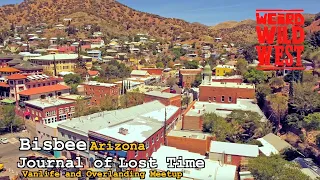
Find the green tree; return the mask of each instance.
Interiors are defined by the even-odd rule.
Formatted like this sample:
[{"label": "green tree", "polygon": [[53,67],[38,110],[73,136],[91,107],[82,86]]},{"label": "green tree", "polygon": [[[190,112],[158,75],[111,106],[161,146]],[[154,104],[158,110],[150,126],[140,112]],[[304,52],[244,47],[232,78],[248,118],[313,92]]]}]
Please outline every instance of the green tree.
[{"label": "green tree", "polygon": [[68,85],[77,84],[79,84],[81,81],[82,80],[80,75],[78,74],[68,74],[63,77],[64,82]]},{"label": "green tree", "polygon": [[294,93],[292,102],[291,103],[293,104],[291,104],[296,111],[301,114],[306,114],[314,112],[315,109],[319,108],[320,104],[320,100],[319,95],[318,93],[312,90],[312,88],[314,85],[309,83],[299,84],[295,83],[294,86]]},{"label": "green tree", "polygon": [[243,59],[239,59],[236,64],[236,73],[239,75],[244,75],[245,71],[246,73],[248,69],[248,63],[247,61]]},{"label": "green tree", "polygon": [[260,71],[254,68],[249,68],[247,72],[244,73],[244,81],[250,83],[259,84],[263,83],[267,80],[267,76],[265,75],[263,71]]},{"label": "green tree", "polygon": [[270,87],[275,91],[277,91],[284,87],[285,83],[282,78],[278,77],[273,77],[275,78],[271,78],[269,82]]},{"label": "green tree", "polygon": [[256,180],[308,180],[312,180],[300,170],[299,166],[295,164],[292,162],[287,161],[283,159],[278,155],[274,155],[276,156],[269,156],[271,157],[263,156],[258,156],[257,158],[253,158],[249,160],[248,168]]},{"label": "green tree", "polygon": [[15,110],[15,106],[13,105],[5,105],[3,106],[2,106],[0,110],[1,110],[0,115],[1,119],[0,120],[0,126],[4,131],[8,131],[8,129],[11,133],[16,129],[22,126],[23,122],[16,114]]},{"label": "green tree", "polygon": [[186,61],[184,65],[186,69],[198,69],[199,63],[199,62],[194,60],[192,61]]},{"label": "green tree", "polygon": [[232,138],[232,136],[236,133],[235,128],[231,125],[233,124],[229,123],[223,118],[213,113],[208,113],[204,115],[203,130],[204,132],[208,132],[213,134],[219,142],[220,141],[226,141],[227,138]]},{"label": "green tree", "polygon": [[107,111],[114,110],[118,109],[119,104],[118,103],[118,97],[116,96],[104,96],[106,97],[102,97],[100,103],[100,110],[103,111]]},{"label": "green tree", "polygon": [[284,126],[288,127],[292,127],[297,129],[301,129],[303,126],[303,116],[296,113],[291,113],[293,114],[288,114],[285,119],[284,122]]},{"label": "green tree", "polygon": [[157,68],[164,68],[164,64],[161,62],[157,62],[156,65]]},{"label": "green tree", "polygon": [[199,87],[199,86],[202,82],[202,78],[201,74],[197,74],[195,78],[195,81],[190,85],[193,87]]},{"label": "green tree", "polygon": [[273,95],[269,95],[267,98],[270,103],[270,106],[275,116],[278,121],[278,127],[280,127],[282,119],[284,118],[287,112],[288,108],[288,97],[280,94],[271,94]]},{"label": "green tree", "polygon": [[256,50],[255,45],[248,45],[244,47],[242,53],[247,61],[250,63],[251,63],[255,60],[257,59],[257,54]]},{"label": "green tree", "polygon": [[265,101],[267,96],[271,94],[272,90],[270,86],[267,84],[258,84],[256,87],[256,98],[259,105],[263,105]]},{"label": "green tree", "polygon": [[313,113],[306,116],[305,116],[303,120],[304,120],[304,121],[303,125],[306,130],[309,131],[316,130],[320,130],[320,113]]},{"label": "green tree", "polygon": [[126,108],[138,105],[143,104],[144,100],[144,94],[143,94],[139,92],[127,92],[127,93],[123,95],[120,97],[121,107]]}]

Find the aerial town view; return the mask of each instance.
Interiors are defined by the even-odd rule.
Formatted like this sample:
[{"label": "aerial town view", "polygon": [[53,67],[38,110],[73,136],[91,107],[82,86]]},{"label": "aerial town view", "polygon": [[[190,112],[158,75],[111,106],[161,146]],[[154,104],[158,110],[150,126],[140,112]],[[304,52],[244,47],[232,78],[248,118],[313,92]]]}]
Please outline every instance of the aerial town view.
[{"label": "aerial town view", "polygon": [[105,179],[112,180],[153,179],[232,180],[320,180],[320,0],[290,1],[285,0],[260,2],[250,0],[240,2],[233,0],[219,1],[161,0],[0,0],[0,180]]}]

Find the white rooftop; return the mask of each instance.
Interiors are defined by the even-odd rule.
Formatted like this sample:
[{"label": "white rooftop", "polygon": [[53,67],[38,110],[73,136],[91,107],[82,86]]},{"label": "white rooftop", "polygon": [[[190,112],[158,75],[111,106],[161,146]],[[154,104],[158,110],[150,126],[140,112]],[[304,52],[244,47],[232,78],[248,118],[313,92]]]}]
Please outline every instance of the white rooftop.
[{"label": "white rooftop", "polygon": [[[39,57],[31,58],[31,60],[51,60],[49,61],[53,60],[52,61],[55,59],[56,60],[65,60],[76,59],[78,58],[78,54],[56,54],[52,55],[54,54],[51,54],[42,56]],[[87,59],[91,59],[91,57],[85,56],[80,56],[83,58]]]},{"label": "white rooftop", "polygon": [[229,79],[242,79],[242,76],[240,75],[234,75],[232,76],[212,76],[212,80]]},{"label": "white rooftop", "polygon": [[102,83],[95,81],[90,81],[82,83],[86,85],[96,86],[111,87],[116,86],[116,84],[106,83]]},{"label": "white rooftop", "polygon": [[235,66],[225,65],[218,65],[214,68],[222,68],[235,69],[236,67]]},{"label": "white rooftop", "polygon": [[211,112],[216,114],[222,117],[226,117],[228,115],[233,111],[231,110],[240,110],[256,112],[262,117],[261,121],[266,121],[267,118],[266,118],[264,114],[259,107],[254,101],[253,99],[237,99],[237,104],[227,104],[212,102],[211,103],[207,102],[201,102],[197,101],[194,105],[194,110],[192,107],[186,114],[186,116],[201,116],[205,113],[209,113]]},{"label": "white rooftop", "polygon": [[234,88],[255,89],[255,88],[254,84],[242,83],[225,82],[206,82],[208,83],[203,83],[199,86],[206,86],[215,87],[219,87]]},{"label": "white rooftop", "polygon": [[167,98],[172,98],[178,96],[182,96],[179,94],[175,94],[166,92],[156,91],[151,91],[149,92],[145,92],[145,95],[156,96],[156,97]]},{"label": "white rooftop", "polygon": [[59,124],[61,124],[67,121],[68,120],[63,120],[61,121],[57,121],[52,123],[44,124],[47,126],[53,128],[57,128]]},{"label": "white rooftop", "polygon": [[[214,161],[206,159],[205,160],[205,156],[199,155],[201,154],[194,153],[184,150],[177,149],[173,147],[166,146],[162,146],[155,152],[153,152],[152,157],[157,160],[157,164],[158,166],[157,170],[168,171],[166,170],[173,171],[183,171],[183,178],[205,180],[213,179],[220,180],[234,180],[235,178],[236,170],[236,166],[230,165],[225,165],[221,166],[221,165],[218,161]],[[192,168],[168,168],[167,165],[166,158],[169,157],[177,157],[182,156],[183,159],[204,159],[205,163],[205,168],[198,169]],[[146,174],[146,179],[151,179],[148,174],[147,176]],[[147,169],[143,169],[141,171],[148,171]]]},{"label": "white rooftop", "polygon": [[260,138],[256,140],[260,141],[263,146],[261,147],[259,147],[259,149],[264,155],[269,156],[273,154],[279,154],[279,151],[272,145],[268,142],[262,138]]},{"label": "white rooftop", "polygon": [[87,51],[88,54],[94,54],[101,53],[101,51],[99,50],[90,50],[92,51]]},{"label": "white rooftop", "polygon": [[42,109],[48,108],[49,107],[53,107],[61,105],[73,103],[74,101],[67,100],[54,98],[50,98],[52,99],[40,99],[25,101],[25,103],[30,105],[38,107]]},{"label": "white rooftop", "polygon": [[148,71],[144,70],[133,70],[131,73],[131,75],[136,75],[140,76],[142,75],[145,76],[143,75],[148,75]]},{"label": "white rooftop", "polygon": [[257,157],[259,154],[259,150],[258,145],[239,144],[235,143],[223,142],[215,141],[211,141],[210,150],[210,152],[222,154],[223,153],[230,155],[235,155],[249,157]]}]

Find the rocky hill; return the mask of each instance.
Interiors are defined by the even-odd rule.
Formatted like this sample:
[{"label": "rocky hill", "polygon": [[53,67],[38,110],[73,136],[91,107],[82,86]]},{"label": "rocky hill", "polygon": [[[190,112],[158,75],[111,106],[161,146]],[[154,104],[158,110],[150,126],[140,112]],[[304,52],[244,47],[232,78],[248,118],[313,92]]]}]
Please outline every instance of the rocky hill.
[{"label": "rocky hill", "polygon": [[[13,25],[33,26],[42,23],[48,24],[52,28],[48,32],[56,33],[53,27],[59,24],[67,25],[82,30],[85,25],[89,25],[98,26],[101,31],[110,36],[131,35],[138,33],[145,33],[158,38],[166,40],[172,40],[179,36],[184,40],[201,41],[205,41],[212,40],[216,37],[222,37],[224,41],[238,43],[247,43],[256,42],[255,20],[246,20],[239,22],[227,22],[219,24],[213,27],[209,27],[198,23],[190,23],[183,20],[172,18],[166,18],[153,14],[141,12],[133,9],[113,0],[25,0],[24,2],[14,5],[8,5],[0,7],[0,29],[8,29]],[[80,32],[76,35],[85,37],[85,32]],[[73,18],[70,24],[63,19]],[[313,29],[317,28],[315,24],[311,24]]]}]

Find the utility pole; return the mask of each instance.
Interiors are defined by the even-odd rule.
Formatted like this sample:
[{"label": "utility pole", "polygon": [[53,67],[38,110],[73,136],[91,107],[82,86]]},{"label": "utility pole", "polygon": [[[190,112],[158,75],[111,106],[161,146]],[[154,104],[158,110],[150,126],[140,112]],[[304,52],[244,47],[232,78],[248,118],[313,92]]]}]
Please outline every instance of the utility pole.
[{"label": "utility pole", "polygon": [[167,122],[166,124],[167,119],[167,115],[166,106],[165,108],[165,113],[164,126],[164,145],[167,146],[166,140],[166,136]]},{"label": "utility pole", "polygon": [[54,68],[54,76],[58,76],[57,75],[56,65],[55,54],[53,54],[53,58]]}]

